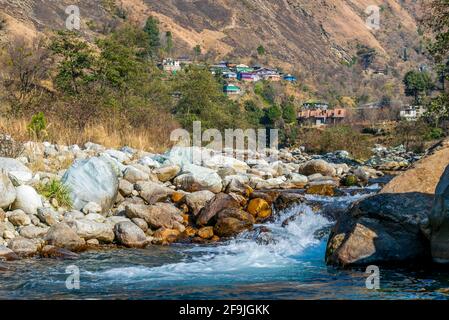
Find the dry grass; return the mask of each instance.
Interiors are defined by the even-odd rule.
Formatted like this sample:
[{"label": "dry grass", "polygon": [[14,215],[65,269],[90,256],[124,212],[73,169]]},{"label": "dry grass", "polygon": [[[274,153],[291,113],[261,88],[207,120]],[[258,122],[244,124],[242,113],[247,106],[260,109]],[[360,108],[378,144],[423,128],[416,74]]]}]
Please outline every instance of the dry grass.
[{"label": "dry grass", "polygon": [[[48,120],[47,135],[44,140],[54,143],[64,145],[68,145],[77,144],[81,146],[88,141],[103,145],[109,148],[118,148],[124,146],[130,146],[130,147],[151,152],[162,152],[168,149],[172,144],[169,139],[171,131],[178,127],[175,121],[171,119],[160,119],[160,125],[147,127],[135,128],[125,125],[118,120],[107,120],[100,123],[91,123],[86,125],[82,130],[72,127],[67,126],[67,124],[58,120]],[[23,141],[36,140],[28,130],[27,127],[30,119],[12,119],[0,117],[0,133],[5,133],[10,135],[17,141]]]}]

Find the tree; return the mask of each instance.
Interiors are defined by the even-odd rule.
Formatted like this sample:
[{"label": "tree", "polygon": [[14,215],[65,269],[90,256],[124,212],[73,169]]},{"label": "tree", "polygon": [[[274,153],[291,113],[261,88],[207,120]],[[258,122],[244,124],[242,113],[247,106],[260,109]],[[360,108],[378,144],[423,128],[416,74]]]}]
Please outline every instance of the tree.
[{"label": "tree", "polygon": [[433,83],[429,73],[427,72],[421,72],[413,70],[407,72],[404,77],[403,82],[405,86],[405,94],[408,96],[413,96],[415,100],[415,104],[420,103],[420,98],[422,94],[428,94],[433,87]]},{"label": "tree", "polygon": [[238,128],[244,126],[243,120],[238,106],[227,98],[222,91],[222,86],[217,82],[212,74],[206,69],[192,65],[180,73],[175,86],[175,90],[180,93],[181,97],[174,109],[174,113],[180,122],[185,127],[190,128],[194,121],[201,121],[203,129],[212,128],[216,128],[220,130],[236,127]]},{"label": "tree", "polygon": [[201,47],[199,44],[197,45],[193,48],[194,56],[194,57],[195,62],[200,55],[201,55],[202,51]]},{"label": "tree", "polygon": [[173,37],[171,32],[169,31],[167,31],[166,34],[166,51],[169,56],[171,56],[173,47]]},{"label": "tree", "polygon": [[92,80],[92,67],[94,63],[94,57],[93,52],[85,41],[80,39],[76,34],[72,32],[61,31],[54,37],[50,47],[54,54],[58,56],[60,60],[57,67],[57,75],[55,81],[58,88],[63,91],[70,94],[76,94],[80,93],[80,86]]},{"label": "tree", "polygon": [[147,20],[144,29],[148,36],[148,52],[149,56],[153,59],[157,57],[161,45],[160,40],[159,21],[156,17],[150,16]]},{"label": "tree", "polygon": [[266,51],[263,45],[260,45],[257,49],[257,51],[258,55],[263,56],[261,55],[265,55]]},{"label": "tree", "polygon": [[51,62],[50,55],[46,42],[42,38],[38,38],[30,42],[25,41],[21,36],[10,40],[6,46],[4,52],[4,58],[0,63],[0,80],[5,88],[4,96],[6,100],[11,106],[11,111],[16,115],[22,112],[24,108],[28,107],[34,104],[38,104],[39,99],[46,90],[42,85],[42,81],[46,80],[49,75],[48,70]]},{"label": "tree", "polygon": [[297,119],[297,116],[296,109],[293,103],[291,102],[287,102],[282,105],[282,117],[285,121],[287,124],[291,124],[296,123]]}]

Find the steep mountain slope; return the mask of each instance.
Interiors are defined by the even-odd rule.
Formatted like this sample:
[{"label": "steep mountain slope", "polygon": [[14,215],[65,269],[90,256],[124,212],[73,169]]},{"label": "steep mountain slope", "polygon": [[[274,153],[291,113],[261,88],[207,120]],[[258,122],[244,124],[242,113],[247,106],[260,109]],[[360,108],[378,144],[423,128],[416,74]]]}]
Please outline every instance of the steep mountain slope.
[{"label": "steep mountain slope", "polygon": [[[204,54],[215,59],[224,58],[237,58],[248,63],[262,61],[301,74],[303,79],[317,83],[330,82],[337,83],[350,78],[361,83],[367,76],[353,77],[353,71],[348,69],[361,45],[377,51],[374,65],[383,68],[387,66],[393,71],[393,80],[397,85],[404,70],[426,61],[421,54],[421,41],[418,32],[417,19],[420,9],[417,1],[387,0],[163,0],[116,0],[114,9],[114,0],[86,0],[82,1],[64,0],[0,0],[0,9],[6,16],[9,26],[8,31],[28,36],[34,32],[63,27],[67,16],[64,11],[67,5],[76,4],[81,8],[82,31],[88,38],[97,33],[106,32],[115,24],[114,10],[125,10],[128,19],[143,23],[150,14],[159,17],[162,31],[170,31],[174,34],[176,54],[190,54],[193,47],[200,43]],[[380,9],[380,30],[370,30],[366,24],[367,15],[365,11],[369,5],[378,5]],[[262,58],[257,56],[256,48],[263,44],[268,54]],[[407,48],[408,62],[402,61],[403,49]],[[360,89],[345,88],[349,94]],[[343,75],[341,80],[337,75]]]}]

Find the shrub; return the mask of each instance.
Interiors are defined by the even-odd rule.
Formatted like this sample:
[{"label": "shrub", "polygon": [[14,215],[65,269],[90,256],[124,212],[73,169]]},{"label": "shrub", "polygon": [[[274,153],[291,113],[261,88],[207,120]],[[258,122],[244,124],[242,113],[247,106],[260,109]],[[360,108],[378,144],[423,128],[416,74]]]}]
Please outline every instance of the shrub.
[{"label": "shrub", "polygon": [[44,138],[47,134],[46,130],[47,128],[47,121],[43,112],[40,112],[34,115],[33,114],[31,121],[28,126],[28,130],[35,138],[40,139]]},{"label": "shrub", "polygon": [[57,180],[52,180],[45,184],[40,185],[38,188],[39,193],[49,199],[56,199],[59,205],[66,208],[71,209],[73,205],[72,200],[70,196],[70,189]]}]

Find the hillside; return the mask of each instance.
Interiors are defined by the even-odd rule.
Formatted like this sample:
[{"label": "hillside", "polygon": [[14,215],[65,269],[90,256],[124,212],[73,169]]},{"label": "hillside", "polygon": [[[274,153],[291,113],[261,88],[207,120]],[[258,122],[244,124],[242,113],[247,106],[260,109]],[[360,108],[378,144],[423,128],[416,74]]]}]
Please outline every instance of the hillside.
[{"label": "hillside", "polygon": [[[87,38],[92,38],[95,34],[108,32],[118,21],[117,10],[125,11],[127,19],[143,23],[150,14],[160,19],[162,31],[171,31],[175,41],[175,53],[179,55],[190,55],[194,46],[200,43],[204,56],[212,60],[228,58],[248,63],[267,63],[296,74],[316,92],[325,96],[335,91],[340,95],[357,96],[369,94],[372,100],[383,91],[386,84],[394,87],[392,94],[397,98],[401,93],[399,86],[401,78],[405,71],[426,61],[420,53],[420,40],[417,24],[418,3],[398,0],[313,0],[163,0],[116,0],[114,8],[114,0],[78,0],[81,12],[82,32]],[[66,16],[64,9],[74,1],[28,0],[0,0],[0,11],[7,19],[6,35],[15,33],[22,36],[31,37],[39,32],[46,33],[50,30],[63,28]],[[371,68],[388,68],[388,75],[380,78],[353,65],[361,45],[376,51],[376,57]],[[365,9],[374,3],[381,7],[381,30],[373,31],[367,29]],[[263,45],[267,52],[265,57],[257,57],[256,49],[259,45]],[[404,62],[401,57],[407,47],[408,61]]]}]

